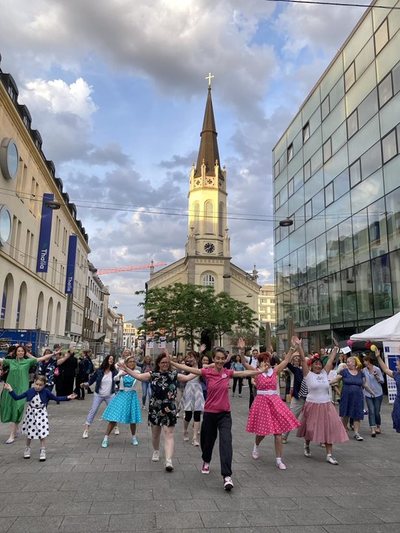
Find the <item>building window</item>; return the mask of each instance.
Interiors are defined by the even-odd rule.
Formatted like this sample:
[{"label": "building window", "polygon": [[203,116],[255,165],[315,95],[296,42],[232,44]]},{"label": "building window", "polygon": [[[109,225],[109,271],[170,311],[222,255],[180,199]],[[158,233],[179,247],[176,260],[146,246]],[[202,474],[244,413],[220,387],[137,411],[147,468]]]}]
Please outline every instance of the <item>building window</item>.
[{"label": "building window", "polygon": [[323,121],[329,113],[330,111],[330,107],[329,94],[323,101],[321,105],[321,109],[322,119]]},{"label": "building window", "polygon": [[358,117],[357,108],[347,119],[347,134],[349,140],[358,130]]},{"label": "building window", "polygon": [[290,162],[294,155],[293,146],[293,144],[290,144],[287,150],[287,161]]},{"label": "building window", "polygon": [[311,200],[305,204],[305,217],[306,221],[310,220],[312,217],[312,204]]},{"label": "building window", "polygon": [[209,273],[205,273],[207,274],[203,274],[202,279],[202,285],[205,286],[215,287],[215,276]]},{"label": "building window", "polygon": [[311,176],[311,160],[309,160],[305,163],[304,168],[304,181],[307,181]]},{"label": "building window", "polygon": [[275,178],[279,175],[280,171],[280,161],[278,160],[276,164],[274,166],[274,176]]},{"label": "building window", "polygon": [[332,156],[332,145],[331,138],[330,138],[324,143],[323,148],[323,161],[324,163],[329,160]]},{"label": "building window", "polygon": [[390,72],[382,81],[378,86],[379,102],[379,107],[381,108],[392,98],[393,94],[393,90],[392,77]]},{"label": "building window", "polygon": [[350,167],[350,186],[353,187],[358,184],[361,180],[361,166],[360,159],[359,159],[353,163]]},{"label": "building window", "polygon": [[345,91],[347,92],[354,84],[356,80],[355,65],[353,61],[346,71],[345,74],[344,78],[345,82]]},{"label": "building window", "polygon": [[396,93],[400,91],[400,62],[393,68],[392,72],[393,84],[394,90],[394,94],[398,94]]},{"label": "building window", "polygon": [[382,139],[382,144],[383,162],[384,164],[397,155],[397,149],[396,130],[394,129]]},{"label": "building window", "polygon": [[326,207],[330,205],[334,200],[333,187],[333,183],[329,183],[325,188],[325,205]]},{"label": "building window", "polygon": [[288,196],[290,197],[294,192],[294,178],[292,178],[288,183]]},{"label": "building window", "polygon": [[308,121],[303,128],[302,133],[303,141],[303,145],[310,137],[310,126]]},{"label": "building window", "polygon": [[377,30],[374,37],[375,39],[375,52],[377,56],[379,53],[387,43],[389,39],[388,24],[388,19],[386,18],[379,28]]}]

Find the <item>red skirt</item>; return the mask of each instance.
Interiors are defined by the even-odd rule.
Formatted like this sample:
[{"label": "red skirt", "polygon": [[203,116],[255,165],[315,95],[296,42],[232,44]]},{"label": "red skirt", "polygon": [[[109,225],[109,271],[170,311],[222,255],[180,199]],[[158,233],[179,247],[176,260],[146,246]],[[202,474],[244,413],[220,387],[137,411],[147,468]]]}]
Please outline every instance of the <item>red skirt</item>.
[{"label": "red skirt", "polygon": [[344,427],[332,402],[320,403],[314,403],[305,401],[301,417],[301,423],[296,436],[302,437],[306,440],[318,443],[326,443],[330,444],[337,443],[341,443],[349,440],[347,432]]}]

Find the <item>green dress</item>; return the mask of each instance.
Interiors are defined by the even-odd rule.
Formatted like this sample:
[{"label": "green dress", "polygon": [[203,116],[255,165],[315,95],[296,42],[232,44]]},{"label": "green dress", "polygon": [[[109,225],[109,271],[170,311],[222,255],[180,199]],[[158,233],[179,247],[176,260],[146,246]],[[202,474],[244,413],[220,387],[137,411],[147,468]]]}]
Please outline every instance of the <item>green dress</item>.
[{"label": "green dress", "polygon": [[[29,373],[31,370],[38,362],[34,359],[3,359],[3,369],[9,368],[9,372],[7,377],[6,382],[10,384],[16,394],[20,394],[26,391],[29,387]],[[25,399],[15,401],[7,391],[3,389],[0,400],[0,406],[1,422],[5,423],[10,422],[19,423],[22,418],[26,401]]]}]

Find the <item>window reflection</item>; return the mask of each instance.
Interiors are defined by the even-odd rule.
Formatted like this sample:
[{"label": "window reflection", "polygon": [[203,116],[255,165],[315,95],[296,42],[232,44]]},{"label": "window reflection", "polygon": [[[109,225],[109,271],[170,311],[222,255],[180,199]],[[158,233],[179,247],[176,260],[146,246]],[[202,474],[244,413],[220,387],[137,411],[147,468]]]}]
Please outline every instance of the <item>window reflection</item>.
[{"label": "window reflection", "polygon": [[391,284],[390,279],[389,258],[388,254],[372,260],[371,264],[372,268],[372,281],[374,297],[374,303],[375,317],[383,317],[392,315],[392,305]]},{"label": "window reflection", "polygon": [[355,267],[354,271],[357,293],[357,304],[358,318],[360,319],[373,318],[373,303],[372,280],[370,263],[366,262]]}]

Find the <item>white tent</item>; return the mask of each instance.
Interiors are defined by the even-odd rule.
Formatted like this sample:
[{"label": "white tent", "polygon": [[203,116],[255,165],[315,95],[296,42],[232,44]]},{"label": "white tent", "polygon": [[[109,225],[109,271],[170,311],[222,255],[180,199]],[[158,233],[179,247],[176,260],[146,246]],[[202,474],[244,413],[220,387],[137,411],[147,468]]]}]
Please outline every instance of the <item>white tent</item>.
[{"label": "white tent", "polygon": [[369,328],[361,333],[355,334],[350,337],[351,340],[356,341],[368,341],[366,340],[375,341],[400,341],[400,312],[391,317],[380,322]]}]

